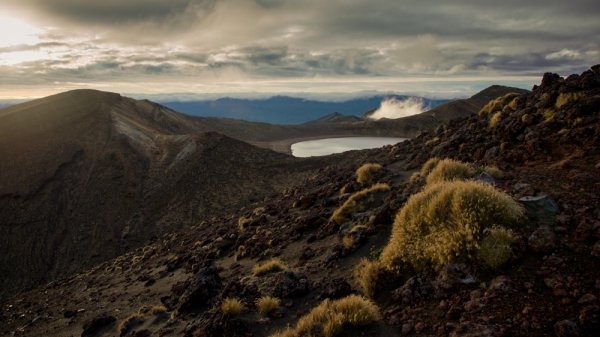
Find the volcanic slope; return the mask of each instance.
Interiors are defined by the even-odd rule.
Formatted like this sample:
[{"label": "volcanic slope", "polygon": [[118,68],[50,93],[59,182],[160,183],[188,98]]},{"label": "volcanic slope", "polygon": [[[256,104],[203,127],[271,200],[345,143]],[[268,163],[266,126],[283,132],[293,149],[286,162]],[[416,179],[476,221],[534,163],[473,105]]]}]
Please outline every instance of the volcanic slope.
[{"label": "volcanic slope", "polygon": [[[291,188],[241,210],[210,218],[180,232],[162,236],[150,244],[79,274],[20,294],[6,301],[0,313],[0,334],[36,336],[270,336],[287,326],[310,329],[319,337],[329,325],[329,335],[346,336],[596,336],[600,328],[600,217],[598,189],[600,185],[600,66],[565,79],[549,73],[531,93],[498,100],[476,115],[454,121],[395,146],[332,156],[332,164]],[[411,202],[412,195],[427,189],[424,171],[419,170],[427,160],[437,156],[453,158],[471,164],[469,172],[477,180],[507,194],[524,206],[527,215],[512,225],[512,239],[501,265],[485,265],[478,254],[450,256],[450,262],[440,267],[424,263],[416,268],[409,264],[375,274],[367,269],[354,278],[354,270],[362,257],[377,263],[390,237],[398,211]],[[354,323],[367,323],[359,328],[343,324],[351,314],[340,309],[340,302],[327,302],[312,312],[324,299],[335,300],[365,291],[360,281],[372,286],[372,299],[381,315],[363,309]],[[254,303],[263,296],[274,296],[281,300],[269,314],[260,314]],[[368,162],[382,164],[363,184],[356,182],[355,170]],[[275,257],[282,261],[271,268],[254,268]],[[438,215],[462,207],[459,202],[441,210],[430,207]],[[239,312],[221,304],[234,303],[236,297],[244,307]],[[373,181],[389,185],[377,185],[363,191]],[[304,335],[290,330],[284,336]],[[346,212],[335,212],[342,206]]]},{"label": "volcanic slope", "polygon": [[0,110],[0,275],[0,295],[41,283],[78,271],[120,254],[145,242],[150,238],[194,223],[201,218],[240,207],[250,201],[258,200],[297,180],[308,167],[285,155],[256,147],[211,131],[198,121],[148,101],[133,100],[116,94],[89,90],[76,90],[21,104]]}]

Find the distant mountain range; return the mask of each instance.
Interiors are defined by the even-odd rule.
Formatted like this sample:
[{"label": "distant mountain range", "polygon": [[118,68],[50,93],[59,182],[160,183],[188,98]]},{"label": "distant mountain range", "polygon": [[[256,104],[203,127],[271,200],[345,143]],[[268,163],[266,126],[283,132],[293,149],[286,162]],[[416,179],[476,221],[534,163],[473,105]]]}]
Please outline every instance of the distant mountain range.
[{"label": "distant mountain range", "polygon": [[[266,99],[251,99],[223,98],[215,100],[168,102],[167,100],[158,102],[176,111],[195,116],[231,118],[259,122],[264,122],[274,124],[300,124],[315,120],[333,113],[338,113],[344,115],[362,117],[365,112],[378,108],[382,100],[389,98],[394,98],[398,100],[403,100],[412,96],[389,95],[391,96],[375,96],[363,98],[358,98],[340,102],[319,101],[285,96],[277,96]],[[428,110],[448,102],[450,100],[423,98],[423,104]]]}]

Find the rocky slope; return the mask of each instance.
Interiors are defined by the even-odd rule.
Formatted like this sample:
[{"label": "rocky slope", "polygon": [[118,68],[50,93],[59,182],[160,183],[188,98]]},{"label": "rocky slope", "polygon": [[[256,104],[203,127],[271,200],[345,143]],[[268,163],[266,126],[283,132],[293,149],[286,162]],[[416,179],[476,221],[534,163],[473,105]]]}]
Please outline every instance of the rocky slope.
[{"label": "rocky slope", "polygon": [[0,297],[8,292],[44,282],[76,272],[118,255],[145,242],[154,236],[187,226],[216,213],[235,209],[249,200],[258,200],[297,180],[308,167],[287,156],[254,147],[216,133],[204,132],[211,129],[195,120],[150,102],[133,100],[109,93],[83,90],[61,94],[0,110],[0,234]]},{"label": "rocky slope", "polygon": [[507,94],[513,92],[521,94],[527,93],[527,90],[511,87],[497,85],[493,85],[472,96],[467,99],[459,99],[439,106],[423,113],[425,115],[431,116],[441,122],[448,122],[453,119],[467,117],[472,114],[476,113],[489,101]]},{"label": "rocky slope", "polygon": [[[516,237],[507,264],[493,269],[470,260],[456,261],[441,268],[406,269],[396,274],[386,274],[379,283],[373,299],[382,313],[380,320],[360,328],[345,328],[340,336],[594,336],[600,328],[600,216],[598,188],[600,184],[600,65],[590,70],[564,79],[549,73],[532,92],[491,104],[482,114],[451,122],[406,142],[380,149],[331,156],[331,164],[292,187],[237,211],[206,219],[183,231],[156,238],[152,243],[80,274],[25,292],[4,302],[0,316],[0,334],[36,336],[267,336],[295,322],[323,300],[340,298],[360,291],[352,273],[361,258],[375,259],[389,240],[393,219],[410,195],[422,190],[424,181],[409,178],[427,159],[435,156],[459,159],[477,166],[494,165],[504,172],[503,178],[477,177],[516,198],[527,207],[527,219],[514,229]],[[390,185],[389,193],[377,194],[369,201],[370,206],[351,216],[354,228],[328,220],[337,208],[363,187],[355,181],[355,169],[368,161],[384,165],[374,180]],[[253,266],[275,256],[289,265],[289,269],[260,276],[253,273]],[[254,304],[256,299],[267,294],[281,299],[281,306],[269,315],[259,315]],[[228,297],[239,297],[247,308],[235,316],[222,314],[221,303]],[[353,246],[345,241],[350,236]]]}]

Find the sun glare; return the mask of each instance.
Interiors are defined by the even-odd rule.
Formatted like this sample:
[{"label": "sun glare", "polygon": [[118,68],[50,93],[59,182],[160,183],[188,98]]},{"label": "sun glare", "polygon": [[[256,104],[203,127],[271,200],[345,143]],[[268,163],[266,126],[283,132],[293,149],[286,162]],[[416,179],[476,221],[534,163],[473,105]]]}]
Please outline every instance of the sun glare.
[{"label": "sun glare", "polygon": [[40,42],[39,36],[43,30],[24,21],[11,17],[5,13],[0,13],[0,30],[6,33],[0,34],[0,48],[5,49],[0,51],[0,65],[14,65],[25,62],[36,60],[43,58],[48,55],[45,51],[37,50],[24,50],[19,46],[28,45],[32,45]]},{"label": "sun glare", "polygon": [[43,30],[24,21],[11,17],[6,13],[0,13],[0,30],[4,33],[0,35],[0,48],[16,45],[29,44],[33,44],[39,42],[39,35]]}]

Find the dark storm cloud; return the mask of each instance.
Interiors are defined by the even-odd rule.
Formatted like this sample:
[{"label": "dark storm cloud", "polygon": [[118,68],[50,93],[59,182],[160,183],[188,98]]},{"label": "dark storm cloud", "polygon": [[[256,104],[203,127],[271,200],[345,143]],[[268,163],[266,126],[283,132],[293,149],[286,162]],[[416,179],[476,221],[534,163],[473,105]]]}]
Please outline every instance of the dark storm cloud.
[{"label": "dark storm cloud", "polygon": [[597,37],[600,27],[600,2],[596,0],[534,0],[530,1],[512,0],[498,1],[476,0],[435,1],[431,0],[380,0],[360,1],[338,0],[209,0],[4,0],[0,6],[30,14],[26,18],[42,27],[54,27],[41,33],[39,43],[0,46],[0,66],[4,55],[33,52],[48,52],[47,59],[22,62],[14,67],[3,66],[1,72],[13,81],[33,81],[23,70],[39,74],[48,81],[104,81],[134,79],[149,79],[159,82],[164,78],[172,82],[175,77],[200,81],[226,78],[233,80],[256,77],[280,79],[291,79],[315,76],[348,77],[459,76],[538,75],[549,70],[568,74],[588,67],[600,59],[600,43]]},{"label": "dark storm cloud", "polygon": [[216,0],[97,0],[34,0],[22,1],[6,0],[9,2],[18,3],[22,6],[28,6],[48,15],[86,24],[106,24],[110,25],[150,21],[163,21],[177,18],[181,19],[187,14],[207,13],[213,9]]}]

